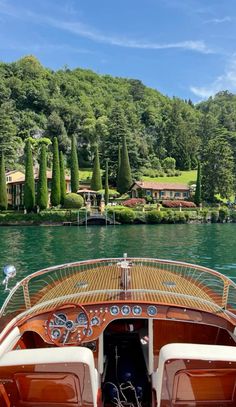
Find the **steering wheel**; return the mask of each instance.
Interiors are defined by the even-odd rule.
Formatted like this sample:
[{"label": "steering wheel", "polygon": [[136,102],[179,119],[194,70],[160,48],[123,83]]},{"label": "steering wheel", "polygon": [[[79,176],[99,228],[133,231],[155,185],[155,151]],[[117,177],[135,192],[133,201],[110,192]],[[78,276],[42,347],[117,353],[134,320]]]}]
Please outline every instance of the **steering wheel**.
[{"label": "steering wheel", "polygon": [[[90,323],[89,316],[86,310],[82,305],[78,304],[71,303],[67,303],[60,307],[56,307],[52,310],[46,323],[47,334],[50,339],[56,346],[75,345],[81,344],[84,338],[87,337],[90,329]],[[81,313],[85,314],[83,327],[76,321],[70,320],[65,318],[64,310],[68,308],[74,308],[73,313],[77,315]],[[72,340],[69,339],[73,336]]]}]

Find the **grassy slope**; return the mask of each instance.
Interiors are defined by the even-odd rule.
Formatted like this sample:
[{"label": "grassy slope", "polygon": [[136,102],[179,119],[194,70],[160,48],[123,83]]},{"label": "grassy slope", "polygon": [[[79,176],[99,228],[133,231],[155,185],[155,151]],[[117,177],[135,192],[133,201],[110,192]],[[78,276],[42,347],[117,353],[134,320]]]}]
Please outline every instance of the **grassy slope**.
[{"label": "grassy slope", "polygon": [[196,183],[197,173],[196,169],[191,171],[182,171],[182,172],[180,176],[170,177],[159,177],[153,178],[145,176],[142,177],[142,180],[157,182],[176,183],[185,184],[189,184]]}]

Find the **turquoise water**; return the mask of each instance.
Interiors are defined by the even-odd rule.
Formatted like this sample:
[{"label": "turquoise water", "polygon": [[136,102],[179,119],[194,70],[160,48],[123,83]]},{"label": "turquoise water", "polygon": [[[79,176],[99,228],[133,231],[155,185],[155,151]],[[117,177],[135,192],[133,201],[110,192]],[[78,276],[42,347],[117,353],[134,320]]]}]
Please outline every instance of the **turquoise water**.
[{"label": "turquoise water", "polygon": [[213,268],[230,276],[236,276],[236,224],[205,224],[200,225],[154,225],[112,226],[104,227],[94,226],[86,228],[82,227],[0,227],[0,270],[6,263],[15,264],[19,279],[39,269],[58,264],[93,258],[112,257],[120,257],[126,251],[128,256],[147,257],[152,257],[179,260],[195,263]]}]

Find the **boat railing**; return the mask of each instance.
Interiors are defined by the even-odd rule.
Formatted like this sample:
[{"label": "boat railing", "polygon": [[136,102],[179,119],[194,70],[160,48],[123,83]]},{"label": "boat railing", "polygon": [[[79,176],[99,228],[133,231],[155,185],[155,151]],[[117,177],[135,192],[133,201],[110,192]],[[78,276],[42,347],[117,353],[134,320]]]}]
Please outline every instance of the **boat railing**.
[{"label": "boat railing", "polygon": [[[227,277],[218,272],[208,268],[192,264],[161,259],[141,258],[126,258],[131,272],[131,285],[126,289],[126,293],[132,294],[132,301],[164,302],[167,297],[170,304],[180,304],[181,300],[190,301],[193,307],[201,309],[203,304],[208,305],[209,309],[217,311],[221,310],[236,318],[236,284]],[[111,258],[109,259],[98,259],[69,263],[40,270],[26,277],[13,288],[4,303],[0,311],[0,318],[26,312],[33,308],[47,309],[48,301],[52,305],[58,303],[72,301],[76,299],[92,298],[96,294],[103,292],[102,301],[106,302],[120,296],[124,290],[121,285],[118,277],[121,273],[120,266],[124,258]],[[90,280],[98,277],[98,271],[100,276],[107,277],[107,284],[104,290],[94,287],[91,291]],[[66,288],[63,294],[56,290],[62,282]],[[49,291],[54,294],[52,298],[48,295]],[[137,282],[138,278],[142,281],[138,286]],[[114,279],[116,279],[116,286],[114,289]],[[157,281],[160,286],[155,286]]]}]

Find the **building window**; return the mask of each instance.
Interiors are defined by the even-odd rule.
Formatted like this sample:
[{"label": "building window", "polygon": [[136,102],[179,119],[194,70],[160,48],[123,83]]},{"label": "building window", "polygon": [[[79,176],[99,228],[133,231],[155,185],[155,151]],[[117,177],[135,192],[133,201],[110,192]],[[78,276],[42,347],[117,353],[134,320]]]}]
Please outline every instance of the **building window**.
[{"label": "building window", "polygon": [[176,198],[178,198],[182,195],[178,192],[176,192],[175,195]]},{"label": "building window", "polygon": [[147,196],[151,196],[151,191],[150,190],[146,190],[146,194]]},{"label": "building window", "polygon": [[188,198],[188,192],[184,192],[183,195],[184,198]]},{"label": "building window", "polygon": [[11,182],[12,181],[12,177],[11,176],[7,176],[6,179],[7,182]]}]

